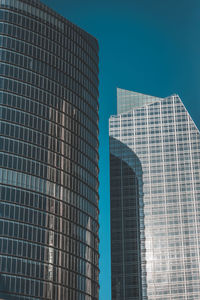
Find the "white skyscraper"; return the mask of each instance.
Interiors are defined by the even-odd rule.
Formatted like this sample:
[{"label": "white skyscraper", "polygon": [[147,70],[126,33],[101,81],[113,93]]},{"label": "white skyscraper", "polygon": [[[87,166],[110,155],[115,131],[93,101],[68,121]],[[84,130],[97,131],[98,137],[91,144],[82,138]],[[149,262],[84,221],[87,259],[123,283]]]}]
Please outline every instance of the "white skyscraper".
[{"label": "white skyscraper", "polygon": [[121,89],[117,89],[117,116],[110,116],[109,124],[110,146],[111,217],[112,294],[112,300],[142,299],[155,300],[194,300],[200,299],[200,228],[200,133],[177,94],[163,99]]}]

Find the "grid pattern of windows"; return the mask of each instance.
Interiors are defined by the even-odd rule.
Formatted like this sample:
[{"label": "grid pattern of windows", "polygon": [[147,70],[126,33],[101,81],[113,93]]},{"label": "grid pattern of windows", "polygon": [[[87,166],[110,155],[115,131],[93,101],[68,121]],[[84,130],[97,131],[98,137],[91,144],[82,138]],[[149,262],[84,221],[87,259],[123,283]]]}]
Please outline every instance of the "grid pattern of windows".
[{"label": "grid pattern of windows", "polygon": [[[199,174],[200,164],[200,133],[177,94],[167,98],[156,98],[150,103],[144,94],[143,105],[138,104],[138,100],[135,92],[133,98],[130,91],[130,103],[133,102],[133,109],[110,118],[110,136],[114,139],[125,145],[139,158],[142,168],[142,183],[143,197],[141,205],[143,212],[140,217],[144,223],[140,230],[141,236],[140,240],[142,277],[142,298],[151,300],[160,299],[164,300],[185,299],[199,299],[200,295],[199,247],[200,239],[199,229],[200,219],[200,178]],[[126,96],[121,99],[120,105],[125,106]],[[133,171],[135,165],[132,163]]]},{"label": "grid pattern of windows", "polygon": [[99,254],[98,223],[98,108],[98,44],[94,38],[47,7],[37,0],[0,0],[0,168],[0,299],[51,299],[90,300],[98,299],[99,288],[98,281],[99,272],[98,265]]},{"label": "grid pattern of windows", "polygon": [[[111,137],[110,138],[110,185],[111,207],[111,250],[112,292],[112,299],[127,299],[138,300],[141,295],[141,266],[140,243],[140,224],[139,215],[143,212],[139,210],[139,202],[142,202],[142,190],[141,181],[142,171],[140,162],[131,150],[127,147]],[[134,169],[132,165],[134,162]]]}]

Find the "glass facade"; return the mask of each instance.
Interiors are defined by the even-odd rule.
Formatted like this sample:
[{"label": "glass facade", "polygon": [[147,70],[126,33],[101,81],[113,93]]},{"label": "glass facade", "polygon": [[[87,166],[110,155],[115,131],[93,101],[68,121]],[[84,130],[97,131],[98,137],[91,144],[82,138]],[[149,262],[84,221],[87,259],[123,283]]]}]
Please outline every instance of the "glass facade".
[{"label": "glass facade", "polygon": [[[123,300],[131,299],[166,300],[187,299],[194,300],[200,298],[200,253],[199,249],[200,241],[199,225],[200,219],[200,133],[180,99],[176,94],[166,98],[159,98],[124,90],[118,88],[118,115],[110,117],[109,127],[110,143],[111,219],[111,234],[112,238],[111,245],[112,269],[112,300]],[[136,294],[134,276],[136,272],[130,271],[127,277],[126,270],[126,263],[129,267],[137,263],[140,267],[137,273],[140,293]],[[126,208],[121,205],[130,196],[129,210],[126,215]],[[116,267],[119,267],[118,278],[118,286],[116,282]],[[122,252],[121,247],[125,247],[130,241],[130,246]],[[138,206],[139,213],[130,208]],[[125,165],[129,172],[123,172],[123,165]],[[116,213],[117,211],[120,222],[116,222]],[[137,218],[137,222],[127,223]],[[120,188],[122,192],[115,193]],[[117,255],[121,258],[114,260]],[[126,223],[131,224],[129,229]],[[134,241],[138,243],[136,252],[136,245]],[[119,241],[118,247],[114,246]],[[134,234],[138,231],[138,237]],[[123,237],[120,235],[124,230]],[[115,177],[118,176],[118,183]],[[113,160],[114,155],[117,159]]]},{"label": "glass facade", "polygon": [[99,274],[98,263],[99,254],[98,223],[98,108],[98,44],[96,39],[65,19],[37,0],[0,0],[0,163],[0,299],[48,299],[97,300],[99,291],[98,278]]}]

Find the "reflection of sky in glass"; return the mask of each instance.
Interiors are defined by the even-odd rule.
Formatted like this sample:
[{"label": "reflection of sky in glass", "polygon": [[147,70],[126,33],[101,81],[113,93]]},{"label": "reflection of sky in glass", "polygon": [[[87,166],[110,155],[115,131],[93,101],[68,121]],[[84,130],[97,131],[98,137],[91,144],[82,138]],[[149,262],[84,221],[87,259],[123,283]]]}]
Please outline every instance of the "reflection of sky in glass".
[{"label": "reflection of sky in glass", "polygon": [[[117,93],[120,107],[126,107],[126,102],[129,96],[128,107],[129,111],[110,118],[110,136],[128,146],[137,156],[141,162],[143,174],[144,232],[144,248],[141,246],[141,254],[145,261],[146,270],[144,272],[147,284],[143,280],[143,296],[147,295],[149,300],[160,299],[167,296],[179,299],[186,297],[193,299],[198,299],[200,294],[199,284],[198,227],[198,221],[200,213],[200,208],[198,204],[200,181],[198,172],[200,165],[200,136],[197,128],[177,95],[166,98],[156,98],[150,101],[150,96],[143,95],[127,91],[121,90]],[[134,109],[129,109],[132,104]]]},{"label": "reflection of sky in glass", "polygon": [[0,56],[1,60],[0,77],[0,167],[0,195],[1,199],[0,212],[0,267],[1,271],[0,286],[0,298],[8,299],[4,294],[13,294],[15,300],[38,298],[53,299],[84,299],[87,293],[88,299],[97,299],[99,290],[98,279],[99,274],[98,263],[98,227],[98,111],[98,45],[96,39],[66,20],[62,18],[38,1],[9,0],[0,2]]}]

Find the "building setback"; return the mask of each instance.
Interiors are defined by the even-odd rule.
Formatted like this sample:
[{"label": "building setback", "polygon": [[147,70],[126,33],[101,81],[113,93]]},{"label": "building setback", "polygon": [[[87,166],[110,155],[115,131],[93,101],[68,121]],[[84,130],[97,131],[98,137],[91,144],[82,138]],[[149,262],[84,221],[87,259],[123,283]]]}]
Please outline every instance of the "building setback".
[{"label": "building setback", "polygon": [[112,285],[112,300],[173,300],[188,299],[193,300],[200,299],[200,260],[199,256],[200,236],[199,228],[200,218],[200,133],[177,94],[166,98],[159,98],[117,88],[117,115],[110,117],[109,124],[110,146],[110,185],[111,207],[111,263]]},{"label": "building setback", "polygon": [[95,38],[65,19],[37,0],[0,0],[0,170],[0,298],[20,300],[43,299],[95,300],[99,299],[98,238],[98,132],[98,44]]}]

